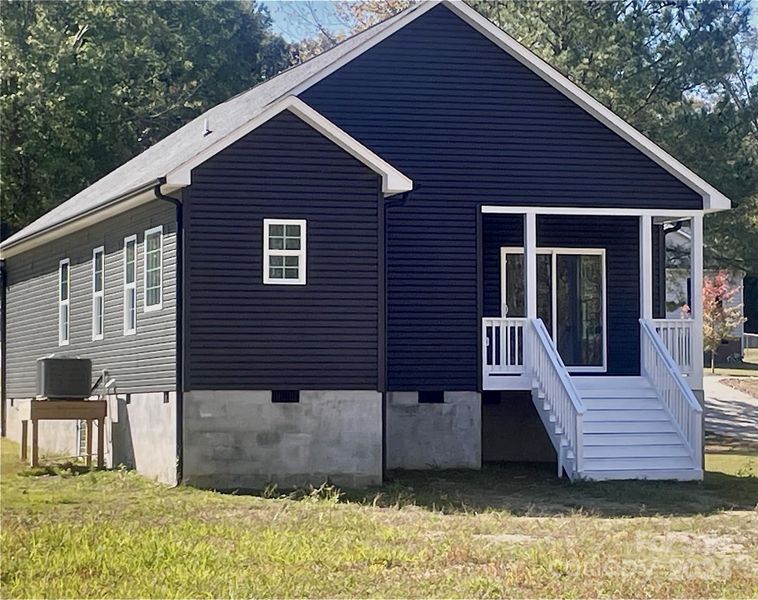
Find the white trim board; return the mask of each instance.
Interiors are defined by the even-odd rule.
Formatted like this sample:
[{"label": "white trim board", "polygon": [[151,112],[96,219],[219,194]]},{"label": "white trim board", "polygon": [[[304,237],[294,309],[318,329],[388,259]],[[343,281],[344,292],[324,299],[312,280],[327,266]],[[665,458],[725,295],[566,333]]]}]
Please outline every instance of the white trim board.
[{"label": "white trim board", "polygon": [[[284,219],[264,218],[262,235],[263,241],[263,255],[262,276],[264,285],[306,285],[307,281],[307,219]],[[297,225],[300,229],[300,248],[296,250],[283,248],[276,250],[270,249],[270,229],[271,225],[282,225],[286,229],[286,225]],[[270,276],[270,260],[272,256],[286,257],[293,256],[298,257],[298,275],[297,279],[274,278]],[[284,264],[281,269],[287,269]]]},{"label": "white trim board", "polygon": [[[461,0],[426,0],[391,18],[383,30],[357,46],[287,91],[260,114],[203,152],[177,166],[166,175],[171,188],[167,187],[168,193],[190,184],[190,169],[286,108],[314,127],[338,145],[382,175],[383,191],[387,196],[408,191],[412,188],[412,181],[338,127],[295,97],[380,43],[436,6],[441,4],[591,115],[679,180],[703,197],[703,208],[706,212],[730,209],[731,203],[727,197],[567,78]],[[3,247],[0,254],[8,257],[40,244],[26,244],[41,237],[46,241],[87,226],[78,224],[79,219],[85,219],[100,211],[99,207],[91,211],[77,215],[64,222]],[[120,205],[136,196],[136,192],[123,198],[112,200]],[[672,215],[672,211],[664,211],[660,214]],[[686,211],[684,216],[690,216],[693,211]],[[110,212],[116,207],[106,206]]]},{"label": "white trim board", "polygon": [[670,219],[676,219],[691,218],[704,212],[700,210],[660,209],[626,208],[558,207],[526,205],[514,206],[481,205],[481,214],[516,214],[523,215],[527,214],[544,215],[604,216],[640,216],[663,217]]},{"label": "white trim board", "polygon": [[302,120],[335,144],[363,163],[382,177],[382,191],[386,197],[410,191],[413,187],[412,181],[375,153],[295,96],[289,95],[273,103],[260,114],[241,127],[233,131],[205,150],[179,166],[167,174],[166,179],[167,183],[182,186],[191,185],[191,171],[231,144],[240,139],[282,112],[287,110]]},{"label": "white trim board", "polygon": [[731,201],[723,194],[624,120],[535,54],[461,0],[442,0],[445,6],[483,35],[567,97],[687,186],[696,191],[703,197],[703,209],[707,211],[725,210],[731,208]]},{"label": "white trim board", "polygon": [[[132,209],[156,200],[155,191],[151,188],[94,210],[75,217],[66,222],[29,237],[20,240],[7,247],[0,248],[0,258],[5,259],[42,245],[50,241],[81,230]],[[179,188],[166,186],[163,193],[170,193]]]},{"label": "white trim board", "polygon": [[[106,260],[105,247],[102,245],[93,249],[92,254],[91,277],[91,287],[92,327],[92,341],[104,340],[105,312],[105,264]],[[97,276],[96,267],[97,255],[101,255],[100,288],[99,292],[96,289]],[[97,305],[100,304],[100,318],[98,323],[97,316]],[[97,331],[99,325],[100,332]]]},{"label": "white trim board", "polygon": [[731,202],[726,196],[621,118],[553,67],[461,0],[427,0],[397,16],[396,22],[389,26],[380,34],[356,48],[291,90],[291,94],[300,94],[407,25],[439,4],[444,6],[484,36],[602,123],[679,180],[702,196],[704,210],[709,211],[725,210],[731,208]]},{"label": "white trim board", "polygon": [[[143,313],[158,311],[163,308],[163,300],[164,292],[163,288],[164,280],[164,266],[163,262],[164,252],[164,235],[163,226],[159,225],[145,230],[143,237]],[[156,233],[160,235],[158,248],[159,258],[159,284],[158,288],[159,294],[159,302],[148,306],[148,245],[147,241],[148,237]]]}]

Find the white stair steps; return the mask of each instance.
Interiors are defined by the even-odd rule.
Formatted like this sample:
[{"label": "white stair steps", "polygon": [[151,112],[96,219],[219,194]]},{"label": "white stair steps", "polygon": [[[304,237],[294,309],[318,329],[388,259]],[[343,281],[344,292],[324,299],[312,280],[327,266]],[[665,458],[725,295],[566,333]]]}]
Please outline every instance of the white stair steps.
[{"label": "white stair steps", "polygon": [[641,457],[625,458],[614,457],[596,458],[585,458],[582,469],[586,472],[591,472],[595,470],[616,470],[641,471],[651,469],[688,469],[693,468],[691,456],[662,456]]},{"label": "white stair steps", "polygon": [[584,423],[584,433],[588,434],[596,433],[600,434],[605,433],[677,433],[675,426],[669,421],[622,421],[610,423],[601,421],[590,422]]},{"label": "white stair steps", "polygon": [[681,442],[680,436],[674,431],[666,433],[587,433],[585,430],[584,440],[585,446],[615,446],[622,445],[626,446],[649,445],[668,445],[677,444]]},{"label": "white stair steps", "polygon": [[596,422],[608,422],[608,423],[653,421],[666,422],[670,421],[669,416],[662,407],[657,409],[621,410],[604,410],[592,409],[588,407],[585,417],[585,423]]},{"label": "white stair steps", "polygon": [[582,399],[585,406],[591,410],[600,410],[604,409],[613,410],[628,410],[651,409],[657,409],[661,408],[660,402],[656,396],[641,398],[626,398],[621,402],[616,398],[611,397],[595,398],[587,398],[583,396]]},{"label": "white stair steps", "polygon": [[675,457],[690,456],[689,450],[680,443],[672,445],[652,445],[628,446],[624,445],[608,446],[604,446],[584,445],[584,455],[585,459],[598,458],[645,458],[660,457],[664,456],[669,457]]},{"label": "white stair steps", "polygon": [[618,479],[672,479],[689,480],[702,478],[701,466],[693,464],[692,453],[650,382],[644,377],[578,376],[571,378],[585,406],[581,471],[577,477],[593,480]]}]

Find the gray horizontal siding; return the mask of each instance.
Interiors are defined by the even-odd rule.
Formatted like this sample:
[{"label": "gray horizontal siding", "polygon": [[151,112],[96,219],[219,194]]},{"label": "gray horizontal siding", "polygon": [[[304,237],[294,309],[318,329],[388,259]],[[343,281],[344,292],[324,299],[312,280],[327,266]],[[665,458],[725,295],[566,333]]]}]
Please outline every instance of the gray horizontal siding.
[{"label": "gray horizontal siding", "polygon": [[[194,170],[186,208],[187,258],[188,270],[186,314],[187,380],[189,389],[377,389],[378,373],[379,256],[378,238],[379,176],[287,111],[268,122]],[[305,219],[307,223],[307,285],[264,285],[262,281],[263,257],[263,222],[265,218]]]},{"label": "gray horizontal siding", "polygon": [[[32,397],[36,392],[36,359],[54,353],[91,358],[93,362],[93,380],[103,368],[116,378],[117,390],[124,392],[165,391],[175,389],[175,284],[176,232],[174,208],[166,203],[156,201],[8,259],[7,320],[7,359],[8,397]],[[157,311],[144,313],[144,230],[163,224],[163,308]],[[124,336],[123,302],[124,237],[137,234],[137,334]],[[104,339],[92,341],[92,250],[100,246],[105,246],[104,297]],[[71,266],[70,321],[70,345],[58,346],[58,261],[69,257]]]},{"label": "gray horizontal siding", "polygon": [[307,90],[301,98],[414,180],[414,190],[406,202],[387,211],[388,384],[390,390],[449,389],[476,390],[478,381],[477,289],[477,211],[480,204],[693,209],[703,207],[699,196],[441,5],[433,9]]}]

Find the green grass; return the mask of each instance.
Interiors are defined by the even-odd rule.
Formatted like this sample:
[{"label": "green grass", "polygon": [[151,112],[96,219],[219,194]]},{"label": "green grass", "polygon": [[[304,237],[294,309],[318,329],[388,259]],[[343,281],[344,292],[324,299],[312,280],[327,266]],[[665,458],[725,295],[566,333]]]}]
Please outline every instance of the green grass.
[{"label": "green grass", "polygon": [[167,488],[125,471],[84,473],[56,467],[29,472],[16,459],[17,445],[2,440],[2,513],[0,594],[4,597],[305,597],[600,597],[754,597],[758,595],[758,451],[721,439],[707,459],[708,474],[704,483],[636,482],[567,484],[541,466],[492,466],[480,472],[397,473],[389,484],[369,492],[343,492],[327,486],[286,495],[268,489],[267,496],[221,494],[182,487]]},{"label": "green grass", "polygon": [[[739,377],[758,377],[758,349],[745,349],[743,353],[743,362],[735,365],[727,363],[717,363],[715,367],[715,374],[724,376]],[[706,360],[705,371],[706,375],[712,374],[709,360]]]},{"label": "green grass", "polygon": [[758,377],[758,365],[754,365],[751,363],[743,363],[739,365],[717,365],[712,373],[710,366],[707,364],[703,375],[716,375],[732,377]]}]

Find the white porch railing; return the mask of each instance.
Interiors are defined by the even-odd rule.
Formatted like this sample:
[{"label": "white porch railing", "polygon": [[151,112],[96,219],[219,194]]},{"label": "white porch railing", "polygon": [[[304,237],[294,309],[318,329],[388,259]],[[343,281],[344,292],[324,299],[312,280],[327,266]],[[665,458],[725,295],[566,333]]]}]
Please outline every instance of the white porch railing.
[{"label": "white porch railing", "polygon": [[647,376],[670,415],[679,428],[689,447],[694,463],[699,466],[702,460],[702,408],[682,375],[679,367],[674,361],[661,337],[656,331],[656,323],[640,318],[641,332],[641,369],[643,374]]},{"label": "white porch railing", "polygon": [[485,376],[501,374],[524,374],[524,326],[526,322],[526,318],[484,318],[482,323],[483,345],[483,367]]},{"label": "white porch railing", "polygon": [[655,331],[659,336],[661,341],[668,351],[672,359],[678,366],[683,374],[688,376],[692,374],[693,356],[693,319],[653,319],[651,322]]},{"label": "white porch railing", "polygon": [[[530,319],[530,325],[527,330],[528,368],[549,406],[548,410],[555,418],[556,434],[564,439],[574,456],[572,476],[582,471],[583,439],[583,418],[585,408],[577,391],[559,354],[541,319]],[[563,446],[557,447],[559,476],[562,470],[564,458]]]}]

